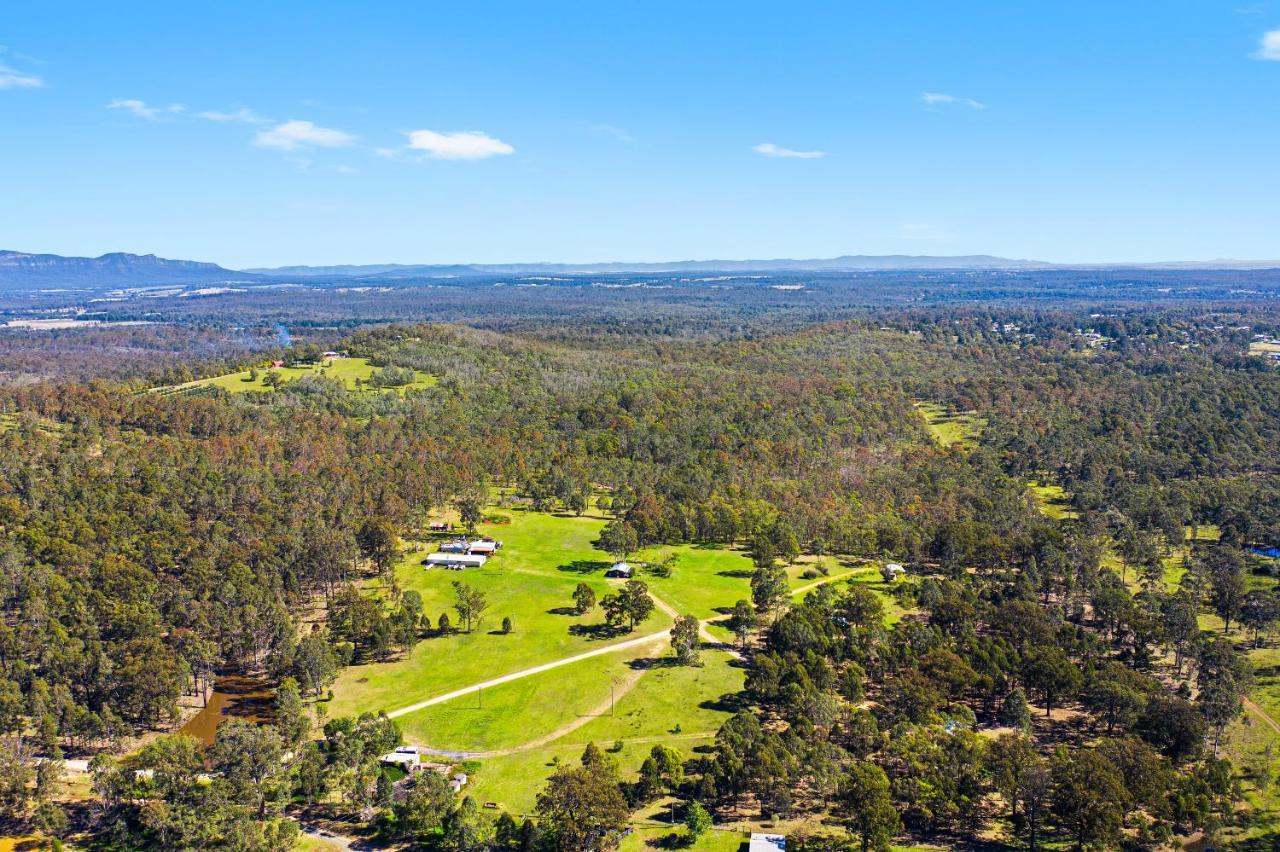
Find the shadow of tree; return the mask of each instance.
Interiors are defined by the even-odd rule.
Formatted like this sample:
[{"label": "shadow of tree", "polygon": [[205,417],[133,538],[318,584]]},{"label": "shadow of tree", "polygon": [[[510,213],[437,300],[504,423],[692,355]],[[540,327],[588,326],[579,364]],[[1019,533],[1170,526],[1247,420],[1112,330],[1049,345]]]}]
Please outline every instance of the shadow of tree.
[{"label": "shadow of tree", "polygon": [[546,611],[549,614],[555,615],[576,616],[579,614],[574,607],[566,606],[562,606],[552,608]]},{"label": "shadow of tree", "polygon": [[664,668],[673,668],[679,665],[678,661],[673,657],[647,657],[645,658],[638,658],[630,661],[628,665],[631,669],[641,671]]},{"label": "shadow of tree", "polygon": [[717,698],[704,700],[699,704],[700,708],[733,714],[749,707],[750,703],[744,692],[724,693]]},{"label": "shadow of tree", "polygon": [[750,579],[753,575],[754,571],[743,569],[732,569],[730,570],[717,571],[717,576],[721,576],[740,579]]},{"label": "shadow of tree", "polygon": [[603,622],[596,624],[574,624],[569,627],[569,634],[576,636],[581,636],[593,640],[600,640],[613,638],[623,635],[628,632],[625,627],[616,627]]},{"label": "shadow of tree", "polygon": [[558,566],[557,570],[565,572],[584,574],[588,574],[608,569],[612,563],[598,560],[575,560],[564,565]]}]

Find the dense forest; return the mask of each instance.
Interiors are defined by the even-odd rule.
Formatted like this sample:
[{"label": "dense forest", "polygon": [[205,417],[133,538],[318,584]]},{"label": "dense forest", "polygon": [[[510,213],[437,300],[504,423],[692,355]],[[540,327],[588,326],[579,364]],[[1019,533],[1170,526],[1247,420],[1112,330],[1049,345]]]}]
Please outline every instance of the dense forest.
[{"label": "dense forest", "polygon": [[[1269,849],[1280,840],[1273,765],[1234,758],[1229,742],[1261,677],[1250,654],[1270,648],[1280,613],[1273,548],[1280,547],[1280,368],[1250,344],[1280,328],[1280,313],[1215,295],[1239,282],[1201,281],[1197,297],[1138,306],[1132,293],[1161,284],[1148,273],[1105,285],[1077,273],[1012,286],[1005,274],[979,283],[1001,291],[988,307],[929,298],[859,304],[820,276],[804,285],[824,295],[800,307],[795,291],[753,287],[719,298],[680,289],[650,312],[648,288],[625,289],[602,309],[600,288],[575,288],[558,307],[446,294],[447,317],[397,314],[403,287],[347,316],[280,291],[253,323],[219,325],[203,314],[218,302],[187,301],[182,318],[115,305],[109,318],[154,324],[0,334],[0,596],[0,806],[9,822],[105,849],[287,849],[297,841],[296,810],[337,793],[375,842],[451,850],[614,849],[638,808],[669,795],[693,839],[730,815],[809,821],[787,841],[794,849],[885,849],[890,844],[970,845],[1003,819],[1010,848],[1174,848],[1193,840]],[[324,719],[316,708],[342,666],[392,654],[445,627],[406,596],[371,594],[401,550],[443,511],[477,518],[497,496],[534,512],[606,513],[602,547],[620,557],[649,545],[691,544],[744,551],[752,561],[751,596],[725,615],[747,675],[737,706],[708,749],[687,757],[659,743],[636,773],[592,745],[577,763],[555,767],[533,814],[489,813],[429,772],[393,796],[376,760],[402,741],[395,721],[375,713]],[[887,624],[884,600],[854,583],[828,583],[789,603],[778,575],[803,554],[903,563],[902,620]],[[255,394],[202,385],[155,390],[272,362],[312,361],[327,347],[367,360],[381,380],[355,389],[319,373]],[[261,677],[274,691],[269,722],[225,721],[207,748],[174,732],[220,674]],[[961,440],[937,440],[919,406],[977,425]],[[886,293],[916,292],[904,275],[884,284]],[[82,786],[69,785],[74,761],[88,761]],[[419,372],[435,378],[430,387],[401,388]]]}]

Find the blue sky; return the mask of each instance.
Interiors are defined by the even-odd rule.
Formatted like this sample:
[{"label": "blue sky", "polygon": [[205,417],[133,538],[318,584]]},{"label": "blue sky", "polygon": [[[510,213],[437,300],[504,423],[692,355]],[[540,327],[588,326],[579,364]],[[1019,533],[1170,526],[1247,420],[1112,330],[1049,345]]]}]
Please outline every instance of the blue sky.
[{"label": "blue sky", "polygon": [[248,266],[301,263],[571,261],[831,256],[849,253],[990,254],[1067,261],[1280,257],[1280,2],[871,3],[683,2],[503,3],[67,3],[9,3],[0,29],[0,248],[82,255],[122,250]]}]

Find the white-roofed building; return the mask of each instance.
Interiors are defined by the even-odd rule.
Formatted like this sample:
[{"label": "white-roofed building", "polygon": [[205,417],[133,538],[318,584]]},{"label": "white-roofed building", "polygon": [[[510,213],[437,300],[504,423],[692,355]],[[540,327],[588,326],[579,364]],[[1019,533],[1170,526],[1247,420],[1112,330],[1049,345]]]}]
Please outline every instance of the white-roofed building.
[{"label": "white-roofed building", "polygon": [[454,569],[475,568],[482,567],[487,560],[486,556],[480,554],[446,553],[431,553],[423,562],[429,567],[440,567]]},{"label": "white-roofed building", "polygon": [[785,836],[781,835],[753,832],[751,835],[749,845],[749,852],[785,852],[786,845],[785,840]]}]

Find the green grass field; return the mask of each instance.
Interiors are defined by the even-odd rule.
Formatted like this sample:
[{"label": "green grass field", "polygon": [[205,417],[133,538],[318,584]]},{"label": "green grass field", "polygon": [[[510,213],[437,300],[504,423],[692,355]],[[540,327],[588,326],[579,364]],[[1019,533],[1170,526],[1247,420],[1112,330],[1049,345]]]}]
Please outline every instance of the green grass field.
[{"label": "green grass field", "polygon": [[[481,530],[504,542],[502,550],[482,568],[459,572],[424,569],[420,561],[434,548],[430,542],[418,542],[395,569],[402,588],[418,591],[433,622],[446,611],[454,621],[452,582],[460,580],[483,591],[490,601],[484,625],[470,634],[459,633],[425,639],[405,658],[385,663],[370,663],[345,668],[338,679],[329,713],[340,716],[368,710],[390,710],[481,681],[663,629],[672,620],[658,610],[632,634],[605,636],[596,633],[604,623],[599,607],[582,617],[571,613],[572,593],[578,582],[587,582],[601,598],[619,585],[603,576],[612,558],[591,546],[605,522],[601,517],[556,515],[519,510],[499,510],[511,518],[510,524],[484,525]],[[740,599],[750,599],[751,561],[740,551],[684,545],[646,550],[629,559],[635,566],[673,551],[679,555],[672,576],[666,579],[642,572],[638,574],[654,595],[677,611],[707,619],[726,612]],[[883,593],[891,621],[902,614],[873,567],[857,568],[857,578]],[[811,563],[799,563],[787,572],[794,589],[815,582],[800,576]],[[833,576],[854,569],[855,564],[828,557],[826,562]],[[492,633],[506,616],[511,618],[515,629],[510,636]]]},{"label": "green grass field", "polygon": [[929,431],[936,442],[943,447],[958,445],[965,448],[972,448],[976,446],[986,426],[986,420],[973,412],[949,412],[945,406],[935,403],[917,402],[916,407],[925,420]]},{"label": "green grass field", "polygon": [[162,393],[176,393],[187,392],[200,388],[214,387],[233,393],[270,392],[274,389],[264,381],[269,374],[278,374],[283,384],[306,376],[318,376],[341,381],[348,390],[366,389],[370,392],[385,392],[389,390],[403,394],[411,390],[420,390],[434,386],[436,378],[419,371],[414,382],[399,388],[380,389],[358,383],[366,382],[377,368],[363,358],[335,357],[314,366],[288,366],[271,369],[264,367],[257,368],[257,377],[255,381],[250,370],[242,371],[156,390]]},{"label": "green grass field", "polygon": [[[587,582],[601,598],[618,584],[602,577],[610,558],[590,546],[604,522],[597,518],[565,517],[511,510],[512,523],[482,526],[483,531],[504,542],[502,550],[482,568],[459,572],[424,568],[420,562],[434,548],[427,542],[404,558],[395,569],[402,588],[418,591],[433,622],[444,612],[455,622],[453,581],[462,581],[483,591],[490,602],[483,626],[469,634],[459,633],[422,640],[407,657],[387,663],[366,664],[345,668],[335,685],[335,697],[330,706],[331,715],[345,715],[370,710],[392,710],[438,694],[628,638],[658,631],[670,624],[670,618],[658,610],[631,635],[603,637],[588,632],[604,623],[600,607],[581,617],[571,613],[572,593],[578,582]],[[511,617],[514,629],[511,635],[493,635],[504,617]]]},{"label": "green grass field", "polygon": [[[443,749],[462,751],[506,751],[562,733],[546,742],[547,749],[565,743],[581,747],[591,740],[605,746],[617,740],[662,740],[683,734],[711,737],[737,706],[745,672],[726,651],[704,649],[699,666],[676,666],[665,642],[649,653],[624,652],[591,658],[485,690],[483,697],[471,695],[398,718],[407,739]],[[611,688],[616,698],[611,711]]]}]

